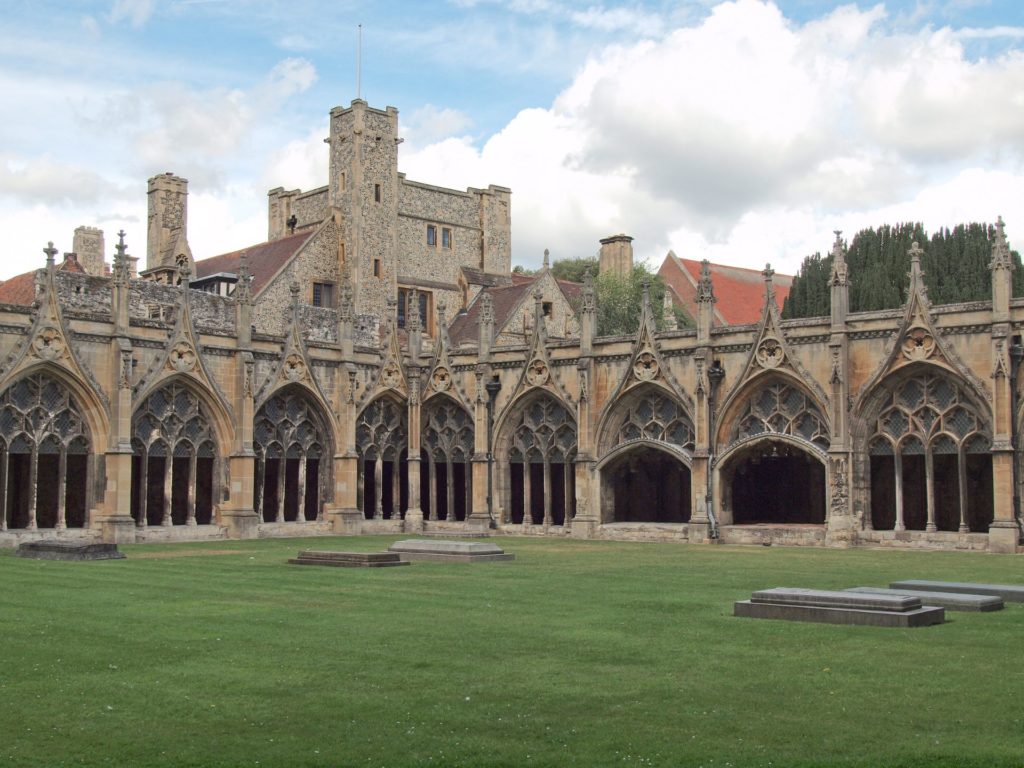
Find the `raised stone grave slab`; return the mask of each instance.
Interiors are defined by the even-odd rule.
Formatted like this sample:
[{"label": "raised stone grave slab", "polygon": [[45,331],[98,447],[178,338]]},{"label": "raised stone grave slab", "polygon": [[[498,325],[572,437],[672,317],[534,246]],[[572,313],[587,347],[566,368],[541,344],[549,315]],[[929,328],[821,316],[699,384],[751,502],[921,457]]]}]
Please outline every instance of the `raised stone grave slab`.
[{"label": "raised stone grave slab", "polygon": [[1003,598],[996,596],[946,592],[932,592],[920,590],[889,589],[873,587],[856,587],[845,590],[851,592],[877,594],[888,594],[918,597],[923,605],[940,606],[948,610],[975,612],[984,612],[1000,610],[1004,608]]},{"label": "raised stone grave slab", "polygon": [[15,556],[37,559],[71,561],[82,561],[124,559],[125,555],[119,551],[116,544],[106,543],[93,543],[85,544],[72,542],[52,541],[33,541],[20,544],[14,552]]},{"label": "raised stone grave slab", "polygon": [[514,554],[507,554],[495,544],[472,541],[457,541],[412,539],[396,542],[389,547],[389,552],[395,553],[404,560],[436,561],[441,562],[485,562],[514,560]]},{"label": "raised stone grave slab", "polygon": [[941,623],[945,620],[943,607],[923,606],[920,599],[912,596],[867,594],[852,592],[779,587],[754,592],[749,600],[735,602],[734,616],[840,624],[891,627],[915,627]]},{"label": "raised stone grave slab", "polygon": [[936,592],[960,593],[980,595],[993,595],[1001,598],[1007,602],[1024,602],[1024,585],[1015,585],[919,580],[905,580],[891,583],[890,588],[895,589]]},{"label": "raised stone grave slab", "polygon": [[299,552],[297,558],[287,560],[289,564],[330,566],[335,567],[368,567],[375,568],[408,565],[409,563],[402,561],[397,554],[386,552],[346,552],[305,550]]}]

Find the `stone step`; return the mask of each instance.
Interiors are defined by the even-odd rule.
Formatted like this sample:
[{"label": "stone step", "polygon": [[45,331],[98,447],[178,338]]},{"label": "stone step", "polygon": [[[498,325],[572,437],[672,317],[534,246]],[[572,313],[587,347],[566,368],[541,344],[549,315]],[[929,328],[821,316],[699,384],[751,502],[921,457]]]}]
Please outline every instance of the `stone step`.
[{"label": "stone step", "polygon": [[14,552],[15,556],[37,559],[75,561],[82,561],[120,559],[124,559],[125,555],[119,551],[116,544],[106,543],[81,543],[47,540],[41,540],[21,543]]},{"label": "stone step", "polygon": [[506,554],[497,544],[472,541],[459,541],[412,539],[396,542],[389,547],[389,552],[395,553],[404,560],[412,560],[450,562],[472,562],[509,561],[514,559],[514,554]]},{"label": "stone step", "polygon": [[903,611],[879,610],[864,610],[796,604],[756,603],[748,600],[735,602],[733,615],[743,617],[851,625],[909,628],[944,623],[944,608],[929,606]]},{"label": "stone step", "polygon": [[919,591],[956,593],[997,596],[1008,602],[1024,602],[1024,585],[1016,585],[920,580],[905,580],[890,583],[890,588],[895,589]]},{"label": "stone step", "polygon": [[305,550],[299,552],[297,558],[287,560],[289,564],[330,566],[339,567],[385,567],[409,565],[396,554],[388,552],[345,552]]},{"label": "stone step", "polygon": [[920,598],[898,595],[884,595],[866,594],[843,591],[822,590],[799,588],[777,587],[752,593],[750,602],[764,604],[797,605],[815,607],[899,612],[917,609],[923,606]]},{"label": "stone step", "polygon": [[889,589],[873,587],[856,587],[845,591],[862,593],[879,594],[890,594],[910,596],[919,598],[923,605],[934,606],[940,606],[948,610],[975,612],[984,612],[1000,610],[1004,609],[1004,602],[1002,598],[997,596],[946,592],[932,592],[920,590]]}]

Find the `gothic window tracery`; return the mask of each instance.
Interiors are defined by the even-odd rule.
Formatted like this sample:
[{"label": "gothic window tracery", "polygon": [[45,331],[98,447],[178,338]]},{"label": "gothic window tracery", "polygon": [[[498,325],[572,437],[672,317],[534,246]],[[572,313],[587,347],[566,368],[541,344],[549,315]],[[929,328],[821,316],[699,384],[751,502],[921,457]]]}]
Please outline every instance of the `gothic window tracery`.
[{"label": "gothic window tracery", "polygon": [[271,396],[259,409],[254,424],[254,443],[257,454],[256,484],[254,497],[256,509],[262,512],[262,519],[267,522],[303,521],[321,516],[323,458],[328,441],[325,427],[305,393],[298,389],[288,388]]},{"label": "gothic window tracery", "polygon": [[821,412],[809,397],[798,388],[785,382],[775,381],[762,387],[749,398],[732,431],[731,442],[765,433],[785,434],[800,438],[816,445],[824,450],[828,449],[830,442],[825,420]]},{"label": "gothic window tracery", "polygon": [[679,404],[670,398],[658,392],[648,392],[631,404],[617,432],[617,443],[641,439],[671,443],[691,452],[694,450],[694,427],[688,415]]},{"label": "gothic window tracery", "polygon": [[91,440],[80,409],[66,386],[48,374],[40,372],[18,380],[0,395],[0,486],[4,489],[0,514],[0,529],[49,527],[58,528],[83,526],[85,522],[86,466]]},{"label": "gothic window tracery", "polygon": [[139,526],[213,523],[213,468],[217,452],[215,434],[208,413],[197,395],[181,382],[171,382],[151,394],[137,410],[133,418],[133,514]]},{"label": "gothic window tracery", "polygon": [[466,411],[450,399],[434,397],[424,406],[422,444],[426,460],[426,473],[423,478],[424,486],[421,495],[425,502],[424,514],[428,520],[441,519],[442,508],[446,520],[453,521],[459,519],[459,509],[461,504],[462,520],[468,515],[472,506],[470,461],[473,455],[474,443],[473,420]]},{"label": "gothic window tracery", "polygon": [[359,469],[361,477],[358,486],[362,492],[364,512],[368,518],[382,519],[386,516],[395,520],[400,518],[402,510],[402,491],[407,482],[403,472],[408,436],[405,408],[389,398],[383,397],[370,403],[360,414],[356,423],[356,446],[360,458]]},{"label": "gothic window tracery", "polygon": [[871,463],[872,523],[875,529],[985,531],[991,518],[991,435],[983,415],[960,385],[941,373],[925,372],[904,380],[889,391],[874,422],[867,448]]},{"label": "gothic window tracery", "polygon": [[576,455],[577,437],[575,421],[565,407],[554,399],[545,395],[535,399],[520,412],[512,430],[509,458],[512,485],[515,490],[510,501],[511,522],[518,516],[525,525],[535,524],[539,512],[544,525],[566,525],[571,519],[575,505],[573,463]]}]

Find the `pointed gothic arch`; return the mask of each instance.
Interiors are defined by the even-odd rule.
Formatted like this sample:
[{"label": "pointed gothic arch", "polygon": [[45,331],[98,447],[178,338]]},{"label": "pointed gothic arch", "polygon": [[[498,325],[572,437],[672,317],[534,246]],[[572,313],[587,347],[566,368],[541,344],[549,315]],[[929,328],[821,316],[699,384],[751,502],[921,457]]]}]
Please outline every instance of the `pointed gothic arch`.
[{"label": "pointed gothic arch", "polygon": [[408,506],[408,483],[407,460],[408,438],[408,410],[405,403],[392,393],[385,391],[366,405],[357,416],[355,429],[356,437],[356,449],[359,456],[358,502],[366,518],[399,520]]},{"label": "pointed gothic arch", "polygon": [[454,521],[466,519],[472,510],[472,481],[471,462],[474,451],[474,418],[456,399],[446,394],[437,394],[424,401],[421,413],[421,467],[425,466],[427,471],[421,474],[421,497],[425,519]]},{"label": "pointed gothic arch", "polygon": [[49,528],[58,529],[84,527],[88,524],[88,511],[91,507],[90,481],[95,471],[92,459],[93,435],[89,423],[64,375],[57,374],[50,366],[33,366],[8,384],[0,394],[0,530]]},{"label": "pointed gothic arch", "polygon": [[556,525],[568,525],[575,512],[575,477],[573,469],[576,455],[577,435],[576,420],[564,402],[546,389],[536,388],[529,391],[506,409],[496,434],[495,455],[498,466],[498,490],[506,523]]},{"label": "pointed gothic arch", "polygon": [[605,410],[598,428],[598,452],[601,457],[596,467],[600,475],[602,522],[639,522],[684,523],[689,521],[692,511],[691,461],[695,443],[695,432],[692,415],[669,389],[656,383],[645,383],[629,389]]},{"label": "pointed gothic arch", "polygon": [[260,404],[254,417],[253,445],[256,456],[256,470],[254,474],[254,506],[262,522],[301,522],[323,519],[323,505],[331,499],[331,457],[335,454],[331,419],[314,391],[301,384],[288,384],[273,391]]},{"label": "pointed gothic arch", "polygon": [[216,505],[221,493],[219,446],[225,445],[212,415],[208,398],[188,376],[171,376],[152,388],[132,415],[132,496],[131,513],[138,527],[216,524]]},{"label": "pointed gothic arch", "polygon": [[861,399],[862,411],[854,423],[854,448],[867,470],[866,487],[869,508],[864,523],[875,530],[910,530],[986,533],[994,515],[991,450],[993,437],[991,430],[992,416],[987,402],[977,396],[976,388],[946,367],[928,362],[921,362],[899,368],[881,380]]}]

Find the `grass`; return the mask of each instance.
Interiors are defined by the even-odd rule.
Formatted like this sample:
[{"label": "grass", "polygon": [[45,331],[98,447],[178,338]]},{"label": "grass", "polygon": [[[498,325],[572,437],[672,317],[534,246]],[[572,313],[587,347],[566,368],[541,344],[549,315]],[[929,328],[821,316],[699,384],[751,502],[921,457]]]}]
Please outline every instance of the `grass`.
[{"label": "grass", "polygon": [[910,577],[1022,583],[1021,558],[963,553],[722,547],[557,540],[497,539],[517,561],[476,565],[421,563],[395,569],[342,569],[288,566],[284,561],[301,548],[381,550],[395,537],[123,546],[127,560],[71,564],[0,556],[0,764],[209,766],[452,765],[790,766],[795,765],[903,766],[1024,765],[1024,605],[989,614],[948,613],[946,625],[905,631],[732,618],[732,602],[767,586],[844,587]]}]

